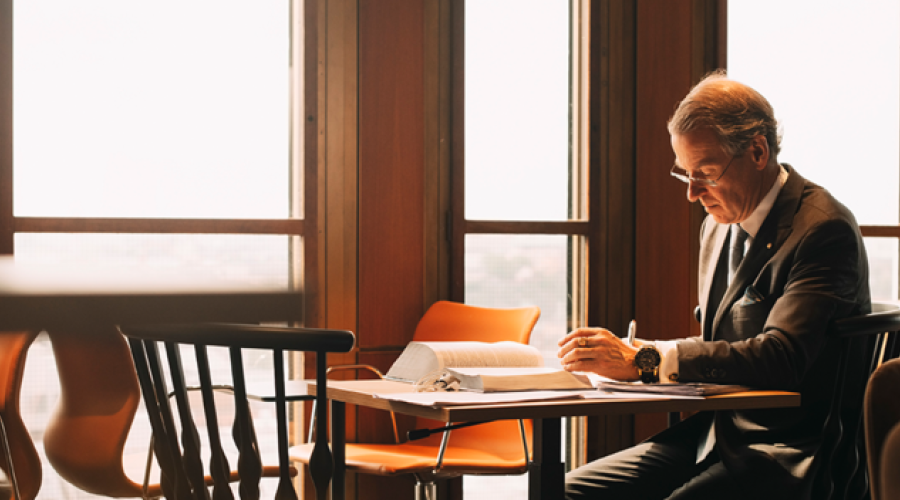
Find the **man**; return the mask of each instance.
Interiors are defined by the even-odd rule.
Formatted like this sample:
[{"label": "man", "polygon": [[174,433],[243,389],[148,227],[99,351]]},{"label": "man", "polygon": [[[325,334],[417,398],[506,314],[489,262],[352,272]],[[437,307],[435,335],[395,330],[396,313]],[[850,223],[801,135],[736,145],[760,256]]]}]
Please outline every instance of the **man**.
[{"label": "man", "polygon": [[637,341],[633,347],[603,328],[580,328],[560,341],[559,357],[569,371],[589,371],[620,380],[699,382],[746,385],[754,388],[800,391],[803,405],[799,408],[702,412],[636,446],[584,466],[567,475],[567,498],[683,499],[730,498],[800,499],[821,498],[831,471],[822,465],[832,459],[823,432],[835,379],[839,345],[825,334],[829,324],[836,319],[870,312],[867,259],[858,226],[851,212],[822,188],[805,179],[789,165],[777,163],[780,144],[774,112],[766,99],[754,90],[717,72],[703,79],[678,106],[668,125],[676,161],[670,174],[688,184],[687,200],[702,203],[708,215],[702,226],[699,271],[699,318],[702,324],[702,337],[655,343]]}]

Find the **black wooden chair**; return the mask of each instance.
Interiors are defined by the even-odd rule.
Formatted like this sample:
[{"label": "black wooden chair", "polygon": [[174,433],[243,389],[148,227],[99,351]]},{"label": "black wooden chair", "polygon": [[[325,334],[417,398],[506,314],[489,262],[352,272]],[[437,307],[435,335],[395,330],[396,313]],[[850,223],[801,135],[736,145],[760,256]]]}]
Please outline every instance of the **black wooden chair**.
[{"label": "black wooden chair", "polygon": [[863,401],[866,385],[873,372],[883,363],[900,355],[900,341],[897,334],[900,330],[900,309],[895,305],[873,304],[873,313],[839,320],[833,323],[830,334],[839,337],[841,344],[841,353],[829,417],[823,431],[826,441],[825,450],[830,450],[831,456],[849,456],[851,461],[827,460],[831,473],[821,474],[822,483],[816,485],[816,498],[829,499],[867,499],[869,489],[863,429]]},{"label": "black wooden chair", "polygon": [[[823,430],[825,441],[822,449],[832,457],[825,462],[830,469],[830,473],[820,474],[821,481],[814,486],[814,498],[825,500],[855,500],[867,498],[869,489],[862,422],[862,410],[864,393],[868,379],[877,367],[888,360],[900,357],[900,307],[892,304],[873,303],[871,313],[834,321],[828,334],[840,338],[841,349],[829,415]],[[680,413],[669,413],[669,426],[680,421]],[[850,463],[832,459],[840,456],[850,456]],[[700,311],[698,306],[694,312],[695,318],[700,321]]]},{"label": "black wooden chair", "polygon": [[[286,397],[283,351],[316,352],[317,384],[324,387],[326,380],[326,352],[349,352],[354,346],[354,335],[349,331],[228,324],[197,324],[193,325],[143,326],[120,327],[121,332],[128,337],[153,433],[154,451],[161,469],[162,490],[167,499],[208,499],[210,478],[213,498],[232,498],[231,483],[235,477],[224,453],[213,394],[216,388],[213,384],[206,346],[218,346],[230,348],[232,383],[229,388],[234,397],[233,437],[239,453],[236,469],[241,499],[258,499],[262,464],[251,414],[243,368],[242,349],[265,349],[273,351],[275,395],[272,400],[276,408],[277,421],[279,481],[275,499],[297,499],[291,479],[288,451],[287,400],[313,399],[309,396]],[[181,359],[180,346],[194,346],[208,440],[201,440],[188,398],[188,390]],[[333,463],[324,425],[320,427],[315,453],[309,468],[319,499],[325,499],[333,470]],[[317,417],[327,422],[325,391],[318,391],[316,408]],[[165,352],[168,368],[167,374],[161,358],[161,350]],[[170,399],[174,399],[177,412],[173,411]],[[208,465],[204,467],[204,455]]]}]

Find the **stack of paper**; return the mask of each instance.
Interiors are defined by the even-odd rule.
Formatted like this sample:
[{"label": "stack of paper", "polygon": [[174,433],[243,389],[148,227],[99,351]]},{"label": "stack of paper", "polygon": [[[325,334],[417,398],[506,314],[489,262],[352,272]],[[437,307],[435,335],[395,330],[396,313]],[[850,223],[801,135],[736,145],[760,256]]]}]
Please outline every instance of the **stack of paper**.
[{"label": "stack of paper", "polygon": [[738,385],[725,385],[702,383],[667,383],[645,384],[641,382],[625,382],[610,380],[597,381],[597,388],[604,391],[621,392],[637,392],[657,394],[679,395],[686,396],[707,396],[751,390],[750,388]]}]

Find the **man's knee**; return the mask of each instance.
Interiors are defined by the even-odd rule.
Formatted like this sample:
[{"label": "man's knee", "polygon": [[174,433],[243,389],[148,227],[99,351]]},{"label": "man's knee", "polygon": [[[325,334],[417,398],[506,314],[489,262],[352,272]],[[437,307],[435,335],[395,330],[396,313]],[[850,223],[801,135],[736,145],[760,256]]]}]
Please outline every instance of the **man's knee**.
[{"label": "man's knee", "polygon": [[642,500],[656,498],[664,498],[700,471],[692,459],[693,456],[674,445],[646,442],[587,464],[568,473],[566,477],[566,500],[596,498],[638,498]]}]

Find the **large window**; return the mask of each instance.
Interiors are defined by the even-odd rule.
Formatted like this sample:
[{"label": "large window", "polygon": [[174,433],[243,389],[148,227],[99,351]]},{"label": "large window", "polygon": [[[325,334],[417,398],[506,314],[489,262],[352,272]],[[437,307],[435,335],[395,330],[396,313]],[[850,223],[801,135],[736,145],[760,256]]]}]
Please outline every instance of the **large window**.
[{"label": "large window", "polygon": [[[568,273],[570,247],[573,243],[566,225],[550,223],[568,221],[579,208],[573,206],[570,183],[574,173],[570,156],[570,8],[564,1],[551,8],[536,0],[530,8],[516,1],[467,2],[465,16],[465,183],[464,202],[466,226],[465,249],[465,302],[496,307],[540,305],[542,314],[531,342],[541,347],[548,364],[558,366],[555,343],[568,327],[572,281]],[[496,19],[505,18],[503,30],[497,30]],[[539,227],[542,234],[529,234]]]},{"label": "large window", "polygon": [[[582,155],[580,97],[583,65],[578,34],[582,2],[548,2],[541,0],[481,0],[464,2],[464,78],[455,77],[454,84],[463,86],[462,112],[465,124],[455,123],[454,141],[462,139],[464,154],[453,159],[453,237],[462,251],[451,255],[452,284],[463,283],[450,292],[454,298],[470,304],[493,307],[540,306],[541,314],[530,341],[543,353],[547,366],[558,366],[557,341],[576,324],[584,322],[584,253],[586,245],[585,172]],[[509,498],[526,495],[527,480],[524,476],[499,479],[475,476],[464,479],[465,498]]]},{"label": "large window", "polygon": [[853,211],[862,227],[868,252],[873,300],[896,301],[898,297],[900,222],[900,152],[897,145],[900,132],[900,4],[892,0],[873,0],[862,2],[823,1],[814,4],[766,0],[753,2],[728,2],[728,66],[729,75],[754,87],[771,101],[784,133],[783,148],[778,160],[791,164],[805,177],[825,187]]},{"label": "large window", "polygon": [[[166,269],[204,267],[239,282],[300,286],[303,253],[301,120],[297,119],[302,98],[302,31],[297,24],[303,3],[293,0],[199,0],[191,1],[47,0],[39,2],[15,1],[12,20],[13,35],[12,76],[13,114],[12,163],[0,166],[0,186],[12,186],[0,227],[10,228],[3,251],[12,251],[18,260],[61,262],[96,259],[109,263]],[[22,398],[23,413],[39,450],[44,426],[55,403],[59,388],[47,336],[41,336],[29,353]],[[39,499],[91,498],[60,479],[47,463]],[[140,409],[128,449],[139,453],[149,442],[148,427],[143,427],[144,411]],[[248,371],[271,377],[271,360],[249,358]],[[260,425],[260,443],[275,442],[263,434],[272,430]],[[139,482],[141,467],[128,471]]]}]

